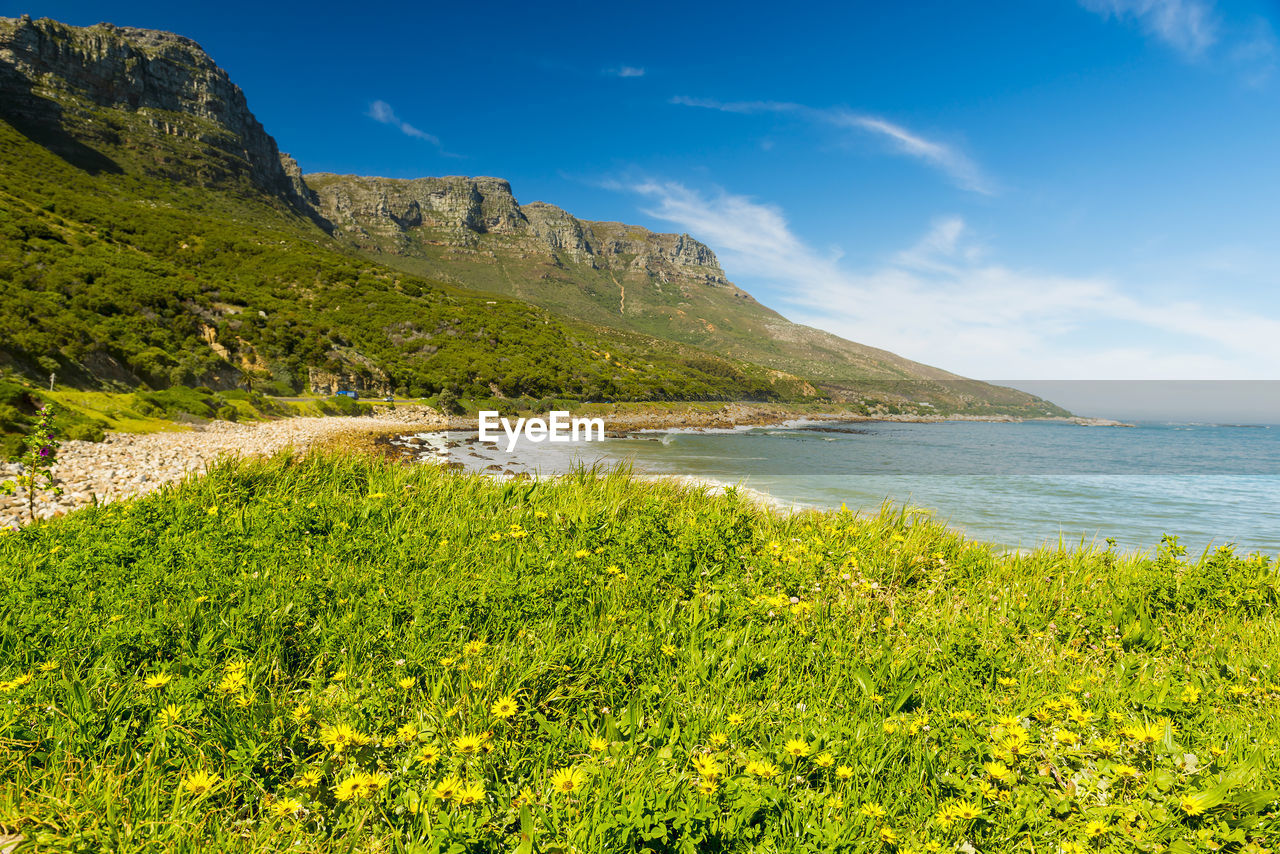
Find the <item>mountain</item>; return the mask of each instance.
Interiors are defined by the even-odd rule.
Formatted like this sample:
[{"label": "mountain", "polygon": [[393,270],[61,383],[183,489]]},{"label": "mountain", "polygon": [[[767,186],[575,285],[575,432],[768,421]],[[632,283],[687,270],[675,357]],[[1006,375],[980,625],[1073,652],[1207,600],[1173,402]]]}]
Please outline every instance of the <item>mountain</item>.
[{"label": "mountain", "polygon": [[405,180],[319,173],[304,176],[320,214],[333,225],[335,237],[391,266],[522,299],[562,314],[600,324],[681,342],[809,378],[837,400],[857,400],[873,388],[881,393],[897,388],[952,402],[1001,399],[1010,404],[1027,400],[1024,394],[983,384],[787,320],[729,281],[712,250],[687,234],[661,234],[623,223],[579,220],[558,207],[541,202],[519,205],[507,181],[496,178],[445,177]]},{"label": "mountain", "polygon": [[278,393],[348,384],[370,390],[429,395],[446,388],[470,396],[574,396],[590,399],[718,399],[787,400],[824,395],[872,406],[932,405],[949,410],[1058,414],[1062,411],[1029,395],[985,385],[788,322],[727,280],[711,250],[687,235],[658,234],[630,225],[583,221],[550,204],[518,204],[507,182],[494,178],[427,178],[409,181],[329,175],[304,176],[250,112],[244,94],[195,42],[174,34],[102,24],[84,29],[25,17],[0,21],[0,368],[43,379],[49,372],[78,385],[255,384]]}]

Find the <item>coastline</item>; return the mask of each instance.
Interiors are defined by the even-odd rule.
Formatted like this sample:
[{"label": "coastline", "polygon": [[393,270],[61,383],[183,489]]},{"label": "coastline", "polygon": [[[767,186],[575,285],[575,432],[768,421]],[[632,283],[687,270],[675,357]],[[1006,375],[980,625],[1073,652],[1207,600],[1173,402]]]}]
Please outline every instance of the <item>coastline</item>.
[{"label": "coastline", "polygon": [[[62,496],[41,495],[37,503],[38,518],[60,516],[76,508],[143,495],[205,469],[222,457],[265,456],[287,451],[303,453],[314,448],[338,446],[382,452],[426,462],[417,447],[397,447],[396,437],[477,430],[476,417],[447,417],[432,408],[416,405],[375,406],[368,416],[294,417],[268,421],[237,423],[216,420],[181,430],[153,433],[110,432],[103,442],[64,441],[53,473]],[[630,434],[672,431],[710,432],[801,423],[866,422],[943,423],[949,421],[1005,423],[1039,420],[1094,426],[1131,426],[1099,419],[1024,419],[1013,416],[963,416],[867,415],[837,409],[766,404],[732,403],[720,404],[587,406],[581,414],[605,419],[606,435],[615,438]],[[517,460],[485,459],[482,464],[453,466],[500,476],[531,476],[527,463]],[[0,528],[17,528],[26,522],[23,497],[0,495]],[[742,487],[705,477],[636,474],[642,477],[671,478],[717,490]],[[785,510],[792,505],[751,489],[754,500]],[[0,464],[0,482],[17,474],[16,464]]]}]

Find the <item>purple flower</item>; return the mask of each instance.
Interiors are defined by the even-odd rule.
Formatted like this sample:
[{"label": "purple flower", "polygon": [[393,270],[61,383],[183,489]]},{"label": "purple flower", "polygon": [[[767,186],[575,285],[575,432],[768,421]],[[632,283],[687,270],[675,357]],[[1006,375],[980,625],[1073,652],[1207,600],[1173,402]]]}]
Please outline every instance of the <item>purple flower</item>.
[{"label": "purple flower", "polygon": [[40,449],[39,454],[40,457],[45,458],[49,456],[52,452],[52,448],[45,446]]}]

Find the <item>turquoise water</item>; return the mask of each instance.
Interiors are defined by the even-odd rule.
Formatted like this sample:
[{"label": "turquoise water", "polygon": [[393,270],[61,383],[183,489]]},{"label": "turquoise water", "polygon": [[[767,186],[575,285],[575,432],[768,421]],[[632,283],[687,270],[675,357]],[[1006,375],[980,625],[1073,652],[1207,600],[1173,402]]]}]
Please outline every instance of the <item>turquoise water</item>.
[{"label": "turquoise water", "polygon": [[936,517],[976,538],[1012,547],[1030,548],[1060,540],[1102,544],[1110,536],[1124,549],[1153,549],[1165,534],[1175,535],[1193,552],[1231,543],[1241,550],[1280,554],[1280,427],[1225,425],[1141,424],[1135,428],[1103,428],[1054,423],[990,423],[950,422],[934,424],[859,423],[760,428],[718,433],[670,432],[592,443],[591,454],[632,460],[638,469],[656,473],[689,475],[742,484],[786,502],[812,506],[875,509],[884,499],[930,508]]}]

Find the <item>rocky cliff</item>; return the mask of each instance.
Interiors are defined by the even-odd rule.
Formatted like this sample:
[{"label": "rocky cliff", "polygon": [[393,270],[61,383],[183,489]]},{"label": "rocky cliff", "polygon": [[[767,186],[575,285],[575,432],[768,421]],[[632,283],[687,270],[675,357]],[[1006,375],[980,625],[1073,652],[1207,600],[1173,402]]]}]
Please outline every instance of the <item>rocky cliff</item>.
[{"label": "rocky cliff", "polygon": [[642,272],[663,281],[677,279],[712,285],[729,284],[712,250],[686,234],[663,234],[619,223],[583,221],[555,206],[538,201],[522,205],[515,199],[508,181],[490,177],[448,177],[405,180],[319,173],[304,176],[319,213],[333,224],[336,233],[362,248],[401,255],[428,254],[431,246],[475,247],[483,236],[499,237],[503,248],[552,255],[599,270]]},{"label": "rocky cliff", "polygon": [[[250,111],[243,93],[195,41],[171,33],[103,24],[79,29],[48,19],[22,18],[0,18],[0,114],[26,132],[54,136],[53,143],[83,157],[90,153],[76,150],[71,140],[55,138],[74,125],[79,139],[116,144],[141,119],[155,134],[188,139],[204,158],[215,162],[194,173],[211,182],[242,174],[256,187],[304,207],[306,190],[296,163],[281,151]],[[89,112],[95,107],[116,112],[120,125],[102,121],[102,111]],[[110,165],[110,158],[98,153],[98,166]]]}]

